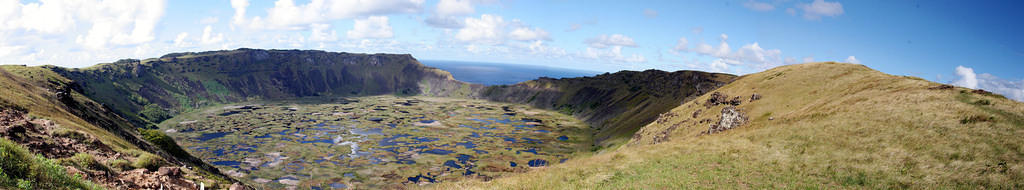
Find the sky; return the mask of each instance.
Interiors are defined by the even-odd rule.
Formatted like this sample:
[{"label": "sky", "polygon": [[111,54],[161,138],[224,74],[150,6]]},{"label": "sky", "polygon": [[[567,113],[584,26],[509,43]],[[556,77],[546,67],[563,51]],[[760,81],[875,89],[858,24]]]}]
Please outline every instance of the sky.
[{"label": "sky", "polygon": [[1024,12],[1016,10],[1023,5],[1020,1],[878,0],[856,1],[826,0],[728,0],[724,1],[670,0],[665,1],[555,0],[281,0],[266,1],[246,0],[75,0],[0,0],[0,64],[50,65],[84,67],[126,58],[145,59],[175,52],[192,52],[244,48],[283,49],[312,49],[343,52],[411,54],[420,60],[451,60],[538,65],[605,72],[652,69],[671,70],[694,70],[740,74],[754,73],[778,66],[805,62],[832,61],[862,64],[890,74],[914,76],[937,82],[992,91],[1024,102],[1024,38]]}]

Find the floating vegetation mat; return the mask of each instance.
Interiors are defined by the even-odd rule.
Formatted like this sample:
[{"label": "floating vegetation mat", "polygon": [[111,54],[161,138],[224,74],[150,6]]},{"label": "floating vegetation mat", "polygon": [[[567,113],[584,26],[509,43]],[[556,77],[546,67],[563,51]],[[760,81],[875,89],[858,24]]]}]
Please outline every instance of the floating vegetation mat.
[{"label": "floating vegetation mat", "polygon": [[563,162],[577,154],[591,150],[590,128],[568,115],[536,109],[523,105],[505,104],[476,100],[417,97],[373,96],[316,102],[278,102],[234,105],[212,108],[197,112],[184,114],[161,124],[162,128],[190,153],[216,166],[229,175],[259,187],[272,188],[296,187],[317,189],[380,188],[458,180],[488,180],[512,172],[524,172],[533,167],[542,167]]}]

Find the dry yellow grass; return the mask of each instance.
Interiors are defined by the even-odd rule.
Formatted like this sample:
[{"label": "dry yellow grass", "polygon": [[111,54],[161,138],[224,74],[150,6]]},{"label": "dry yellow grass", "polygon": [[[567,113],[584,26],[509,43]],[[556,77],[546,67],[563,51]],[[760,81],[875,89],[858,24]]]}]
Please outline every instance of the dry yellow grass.
[{"label": "dry yellow grass", "polygon": [[[738,128],[709,135],[698,135],[710,125],[699,120],[712,118],[715,123],[724,105],[705,108],[702,104],[711,93],[674,109],[661,120],[644,127],[629,145],[593,156],[569,160],[565,163],[487,182],[467,181],[437,184],[423,187],[446,189],[726,189],[805,188],[845,189],[879,188],[942,189],[1021,189],[1024,185],[1024,104],[996,96],[973,93],[964,88],[928,89],[941,85],[916,78],[888,75],[860,65],[837,63],[811,63],[780,67],[742,77],[715,91],[734,96],[742,96],[743,102],[739,107],[751,120]],[[667,132],[668,140],[653,145],[653,137],[664,133],[674,125],[679,126]],[[748,102],[752,92],[764,96],[760,101]],[[697,109],[703,110],[696,118],[691,117]]]}]

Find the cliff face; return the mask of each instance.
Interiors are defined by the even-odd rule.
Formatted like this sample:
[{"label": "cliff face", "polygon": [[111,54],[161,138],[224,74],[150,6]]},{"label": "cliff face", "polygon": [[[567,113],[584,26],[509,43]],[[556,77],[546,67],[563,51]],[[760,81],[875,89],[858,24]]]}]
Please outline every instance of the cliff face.
[{"label": "cliff face", "polygon": [[587,122],[600,131],[595,134],[596,143],[605,146],[621,144],[640,128],[656,119],[659,113],[663,113],[709,91],[716,89],[734,79],[735,75],[689,71],[668,72],[656,70],[640,71],[624,71],[592,77],[566,78],[562,79],[542,78],[513,85],[490,86],[481,90],[479,96],[494,101],[528,104],[542,108],[557,110],[566,114],[571,114]]},{"label": "cliff face", "polygon": [[134,123],[143,126],[151,125],[171,117],[177,113],[213,104],[237,102],[260,99],[267,100],[317,96],[333,97],[342,96],[360,96],[389,94],[470,97],[472,89],[480,87],[454,80],[449,73],[422,65],[410,55],[337,53],[318,51],[238,49],[240,50],[194,53],[179,53],[166,55],[160,58],[144,60],[124,60],[83,69],[50,68],[64,76],[79,82],[85,95],[108,106]]}]

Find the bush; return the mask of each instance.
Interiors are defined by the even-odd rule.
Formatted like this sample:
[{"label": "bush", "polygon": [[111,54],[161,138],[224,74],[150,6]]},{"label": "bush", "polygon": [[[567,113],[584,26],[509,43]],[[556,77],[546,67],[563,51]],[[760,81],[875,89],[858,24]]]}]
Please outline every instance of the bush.
[{"label": "bush", "polygon": [[102,171],[110,173],[112,171],[110,168],[95,160],[93,156],[89,154],[85,153],[78,153],[73,156],[64,160],[64,165],[69,165],[83,170]]},{"label": "bush", "polygon": [[187,158],[192,156],[183,149],[169,136],[158,130],[154,129],[139,129],[140,132],[144,139],[152,143],[173,156],[180,158]]},{"label": "bush", "polygon": [[102,188],[88,181],[83,180],[80,176],[69,176],[63,166],[56,164],[53,160],[37,155],[33,155],[25,148],[9,140],[0,138],[0,189],[6,189],[3,187],[11,187],[21,189],[102,189]]},{"label": "bush", "polygon": [[108,161],[108,165],[113,169],[121,171],[125,171],[133,169],[132,165],[129,161],[120,159],[116,159],[114,160]]},{"label": "bush", "polygon": [[164,165],[164,160],[155,155],[147,153],[145,153],[138,157],[134,163],[131,165],[135,168],[145,168],[148,170],[153,171],[157,171],[160,167]]}]

